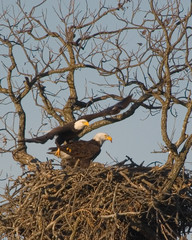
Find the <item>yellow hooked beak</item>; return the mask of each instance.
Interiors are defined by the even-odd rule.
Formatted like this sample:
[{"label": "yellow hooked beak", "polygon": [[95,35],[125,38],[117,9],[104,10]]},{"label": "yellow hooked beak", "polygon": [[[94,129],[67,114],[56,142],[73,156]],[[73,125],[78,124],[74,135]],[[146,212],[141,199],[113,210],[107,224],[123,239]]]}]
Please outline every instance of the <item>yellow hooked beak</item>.
[{"label": "yellow hooked beak", "polygon": [[85,121],[83,124],[83,125],[88,126],[89,126],[89,122]]},{"label": "yellow hooked beak", "polygon": [[84,124],[85,126],[89,126],[89,122],[87,121],[85,121]]},{"label": "yellow hooked beak", "polygon": [[106,135],[106,140],[110,140],[108,141],[112,142],[112,137],[108,135]]}]

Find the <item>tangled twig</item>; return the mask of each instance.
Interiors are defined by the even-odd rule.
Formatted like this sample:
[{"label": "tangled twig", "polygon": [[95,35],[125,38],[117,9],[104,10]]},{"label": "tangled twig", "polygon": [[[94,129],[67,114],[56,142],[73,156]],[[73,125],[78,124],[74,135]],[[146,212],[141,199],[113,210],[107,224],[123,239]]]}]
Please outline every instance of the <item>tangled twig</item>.
[{"label": "tangled twig", "polygon": [[127,166],[116,166],[106,167],[101,164],[93,163],[88,169],[70,168],[63,170],[58,170],[50,168],[43,168],[38,171],[27,173],[19,177],[13,182],[11,187],[7,187],[4,196],[5,201],[1,203],[0,210],[0,238],[5,237],[9,239],[70,239],[95,239],[123,239],[175,239],[183,234],[190,232],[192,219],[192,191],[191,186],[192,182],[190,174],[181,174],[175,182],[170,192],[163,197],[159,197],[163,183],[168,175],[169,169],[155,167],[155,168],[140,166],[129,167]]}]

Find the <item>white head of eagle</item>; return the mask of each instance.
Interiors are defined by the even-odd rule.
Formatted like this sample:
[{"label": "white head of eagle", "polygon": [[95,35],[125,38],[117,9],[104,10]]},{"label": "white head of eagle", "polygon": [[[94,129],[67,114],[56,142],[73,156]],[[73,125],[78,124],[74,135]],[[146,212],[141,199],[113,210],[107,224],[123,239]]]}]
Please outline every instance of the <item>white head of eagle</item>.
[{"label": "white head of eagle", "polygon": [[108,140],[112,142],[112,137],[110,136],[106,133],[98,133],[94,136],[93,140],[97,141],[100,145],[101,147],[105,141]]},{"label": "white head of eagle", "polygon": [[79,119],[81,120],[77,120],[74,124],[75,131],[76,130],[82,130],[85,126],[89,126],[89,125],[88,121],[84,119]]}]

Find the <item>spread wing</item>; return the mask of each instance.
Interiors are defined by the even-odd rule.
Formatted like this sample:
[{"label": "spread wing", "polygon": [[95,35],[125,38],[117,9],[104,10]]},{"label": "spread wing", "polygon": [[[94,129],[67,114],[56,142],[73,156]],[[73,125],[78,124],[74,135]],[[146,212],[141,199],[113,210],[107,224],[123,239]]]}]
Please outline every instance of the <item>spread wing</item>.
[{"label": "spread wing", "polygon": [[23,140],[26,142],[32,142],[39,143],[43,144],[49,140],[51,140],[55,137],[53,136],[58,136],[57,141],[59,145],[66,141],[70,140],[70,138],[73,139],[76,134],[73,127],[73,123],[69,123],[62,127],[57,127],[53,129],[49,132],[42,136],[34,138],[28,139]]},{"label": "spread wing", "polygon": [[53,136],[48,133],[44,135],[39,137],[28,139],[24,139],[24,142],[29,142],[30,143],[31,142],[44,144],[46,142],[50,139],[53,139],[54,135]]},{"label": "spread wing", "polygon": [[126,108],[129,104],[130,103],[134,100],[132,100],[132,95],[130,95],[124,98],[119,102],[116,104],[101,111],[93,114],[90,114],[82,116],[80,119],[83,118],[87,120],[88,121],[90,121],[96,118],[101,117],[106,117],[108,115],[113,115],[117,114],[122,110]]}]

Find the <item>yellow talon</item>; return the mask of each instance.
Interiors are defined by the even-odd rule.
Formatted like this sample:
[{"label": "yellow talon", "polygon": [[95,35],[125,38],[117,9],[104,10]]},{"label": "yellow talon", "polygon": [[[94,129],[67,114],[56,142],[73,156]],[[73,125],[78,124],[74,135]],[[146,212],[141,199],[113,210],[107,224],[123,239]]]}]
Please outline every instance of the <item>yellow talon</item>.
[{"label": "yellow talon", "polygon": [[70,153],[71,153],[71,149],[67,147],[66,150]]},{"label": "yellow talon", "polygon": [[60,157],[60,149],[59,147],[55,153],[56,156],[59,157]]}]

